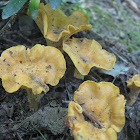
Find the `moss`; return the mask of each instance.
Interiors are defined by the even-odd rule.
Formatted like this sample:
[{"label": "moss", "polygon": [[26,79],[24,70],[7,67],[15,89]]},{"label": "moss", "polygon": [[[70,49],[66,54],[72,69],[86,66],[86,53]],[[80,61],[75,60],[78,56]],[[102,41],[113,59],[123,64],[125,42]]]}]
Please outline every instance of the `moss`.
[{"label": "moss", "polygon": [[[89,24],[90,22],[93,26],[94,32],[95,32],[100,35],[100,36],[110,38],[108,39],[113,39],[123,44],[128,47],[131,52],[134,51],[138,50],[140,45],[140,36],[139,32],[140,28],[140,23],[139,19],[133,19],[130,12],[126,10],[128,8],[122,5],[117,5],[118,9],[119,9],[118,13],[119,17],[122,21],[120,21],[114,16],[109,12],[108,13],[107,8],[103,8],[102,6],[97,4],[99,2],[97,1],[93,4],[95,5],[88,6],[88,8],[84,8],[82,7],[80,2],[78,2],[74,4],[70,4],[66,6],[66,3],[62,4],[64,5],[62,9],[65,11],[69,10],[71,14],[74,10],[79,10],[84,12],[89,18]],[[125,34],[124,38],[123,40],[120,36],[120,31],[124,32]],[[109,34],[113,35],[114,36],[109,36]],[[95,19],[96,16],[96,21]]]},{"label": "moss", "polygon": [[78,10],[78,11],[82,11],[88,16],[89,20],[91,16],[90,13],[90,9],[86,8],[84,8],[82,7],[80,2],[77,1],[76,3],[69,4],[65,2],[61,4],[60,10],[61,9],[64,11],[68,11],[70,15],[75,11]]}]

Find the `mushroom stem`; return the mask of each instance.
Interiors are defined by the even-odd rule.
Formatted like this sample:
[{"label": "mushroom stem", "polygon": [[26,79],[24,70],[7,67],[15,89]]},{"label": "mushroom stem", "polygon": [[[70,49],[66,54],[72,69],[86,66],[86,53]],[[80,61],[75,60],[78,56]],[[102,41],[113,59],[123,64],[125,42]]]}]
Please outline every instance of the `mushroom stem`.
[{"label": "mushroom stem", "polygon": [[103,124],[91,113],[87,111],[87,110],[83,108],[83,114],[89,119],[93,122],[94,122],[97,127],[101,129],[102,128],[104,128]]},{"label": "mushroom stem", "polygon": [[75,78],[79,79],[84,80],[84,78],[85,76],[80,73],[77,69],[78,68],[75,68],[74,75]]},{"label": "mushroom stem", "polygon": [[31,89],[27,89],[28,101],[30,105],[30,109],[37,110],[39,105],[40,101],[41,94],[34,94]]},{"label": "mushroom stem", "polygon": [[57,42],[52,41],[48,39],[46,39],[47,45],[47,46],[51,46],[55,47],[61,51],[62,51],[62,39],[61,39]]},{"label": "mushroom stem", "polygon": [[127,99],[127,105],[133,105],[135,102],[140,92],[140,88],[138,87],[134,87],[133,86],[129,87],[130,89],[130,94],[129,92],[130,98],[128,101]]}]

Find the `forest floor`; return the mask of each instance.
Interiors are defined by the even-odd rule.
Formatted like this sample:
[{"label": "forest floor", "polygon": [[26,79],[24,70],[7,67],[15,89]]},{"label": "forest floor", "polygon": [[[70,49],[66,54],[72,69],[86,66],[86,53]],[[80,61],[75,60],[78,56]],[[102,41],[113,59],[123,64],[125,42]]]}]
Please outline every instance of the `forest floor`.
[{"label": "forest floor", "polygon": [[[126,81],[136,74],[140,74],[140,11],[132,6],[127,0],[123,2],[119,0],[114,1],[110,0],[81,0],[78,2],[73,1],[61,4],[61,8],[67,15],[67,13],[71,14],[74,10],[81,10],[89,17],[89,21],[93,26],[92,31],[82,31],[72,36],[81,38],[85,37],[89,39],[94,39],[100,43],[104,49],[116,55],[117,59],[116,63],[113,69],[109,71],[100,70],[96,68],[92,68],[89,74],[83,78],[85,80],[78,79],[74,77],[74,72],[75,68],[72,62],[66,53],[64,54],[67,64],[67,69],[65,75],[60,81],[58,85],[54,87],[50,86],[50,91],[42,96],[40,103],[39,110],[35,112],[30,110],[26,90],[22,89],[12,94],[6,92],[0,82],[0,140],[73,140],[70,130],[65,125],[65,120],[67,113],[68,103],[73,100],[74,92],[83,81],[90,80],[98,82],[104,81],[111,82],[120,89],[120,93],[124,95],[126,99],[129,99],[129,90],[127,87]],[[40,44],[47,45],[43,36],[34,21],[23,12],[21,12],[15,16],[5,20],[0,19],[0,53],[10,47],[18,45],[24,45],[28,48],[30,48],[36,44]],[[127,106],[125,111],[126,121],[124,128],[118,135],[118,140],[140,140],[140,97],[138,97],[135,103],[131,106]],[[138,7],[140,9],[140,0],[133,0]]]}]

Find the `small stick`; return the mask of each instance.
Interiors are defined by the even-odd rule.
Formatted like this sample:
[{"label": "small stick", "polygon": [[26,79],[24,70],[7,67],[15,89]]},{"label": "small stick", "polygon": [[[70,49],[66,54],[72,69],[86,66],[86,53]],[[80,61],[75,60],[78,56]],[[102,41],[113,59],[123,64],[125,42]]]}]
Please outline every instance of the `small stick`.
[{"label": "small stick", "polygon": [[83,108],[83,114],[87,117],[93,122],[97,124],[100,128],[104,128],[103,124],[91,113],[87,111],[87,110]]}]

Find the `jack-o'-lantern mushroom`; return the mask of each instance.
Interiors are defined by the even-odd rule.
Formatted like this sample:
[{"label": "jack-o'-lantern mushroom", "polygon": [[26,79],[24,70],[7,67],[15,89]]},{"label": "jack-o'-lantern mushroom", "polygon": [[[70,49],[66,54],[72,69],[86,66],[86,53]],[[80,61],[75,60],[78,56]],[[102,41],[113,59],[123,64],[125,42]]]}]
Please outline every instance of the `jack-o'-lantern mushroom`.
[{"label": "jack-o'-lantern mushroom", "polygon": [[131,99],[127,100],[127,105],[133,105],[135,102],[140,92],[140,75],[138,74],[132,77],[132,78],[127,81],[127,85],[129,89],[130,88],[129,98]]},{"label": "jack-o'-lantern mushroom", "polygon": [[20,88],[23,88],[28,89],[30,106],[32,108],[37,108],[38,104],[37,102],[41,101],[40,100],[40,94],[43,90],[43,92],[47,92],[50,88],[46,85],[49,84],[53,86],[57,85],[59,81],[63,76],[65,72],[66,68],[66,65],[65,60],[61,52],[56,48],[49,46],[46,47],[42,45],[38,44],[36,45],[30,49],[26,50],[25,46],[20,45],[18,46],[12,47],[6,50],[1,54],[0,61],[0,78],[2,79],[2,83],[4,88],[7,92],[12,93],[16,91]]}]

